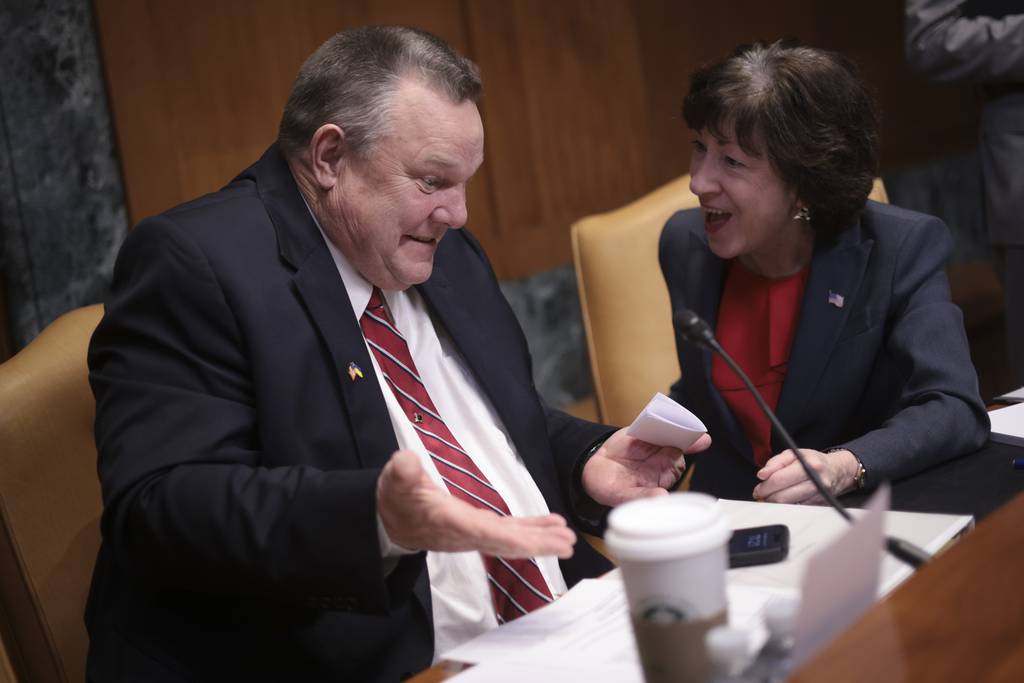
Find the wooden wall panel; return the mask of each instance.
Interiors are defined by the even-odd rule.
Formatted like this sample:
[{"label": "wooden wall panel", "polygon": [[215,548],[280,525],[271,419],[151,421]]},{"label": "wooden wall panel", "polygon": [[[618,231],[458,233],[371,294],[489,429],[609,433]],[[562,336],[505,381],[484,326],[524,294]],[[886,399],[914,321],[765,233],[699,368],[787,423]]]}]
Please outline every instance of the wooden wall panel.
[{"label": "wooden wall panel", "polygon": [[973,141],[975,116],[969,87],[932,87],[910,73],[903,60],[901,3],[878,0],[850,4],[792,0],[735,0],[708,4],[663,0],[307,0],[178,0],[96,0],[97,16],[131,219],[135,220],[219,187],[258,156],[275,137],[280,113],[301,60],[334,31],[368,23],[401,23],[419,26],[442,37],[482,66],[486,161],[469,188],[470,226],[484,243],[501,277],[519,277],[569,262],[569,224],[581,216],[622,205],[687,170],[690,138],[678,110],[690,71],[700,63],[723,56],[738,43],[789,37],[851,54],[880,93],[884,114],[883,161],[891,167],[931,158]]},{"label": "wooden wall panel", "polygon": [[875,88],[882,110],[882,168],[895,168],[939,157],[974,144],[979,107],[971,85],[964,83],[945,85],[930,84],[911,70],[904,57],[903,38],[903,3],[873,0],[869,3],[829,3],[817,7],[816,24],[819,44],[847,55],[858,63],[866,80]]},{"label": "wooden wall panel", "polygon": [[681,120],[681,106],[691,71],[699,65],[723,57],[737,45],[757,41],[799,36],[803,41],[814,42],[814,15],[800,11],[806,0],[779,0],[769,3],[758,0],[734,0],[703,4],[697,12],[694,3],[672,2],[636,2],[642,65],[647,97],[645,104],[651,154],[656,184],[661,184],[688,171],[692,136]]},{"label": "wooden wall panel", "polygon": [[495,224],[486,244],[504,274],[515,275],[560,265],[569,260],[568,224],[587,213],[613,208],[635,198],[652,187],[653,178],[645,112],[638,105],[645,96],[631,4],[615,0],[570,0],[566,1],[524,0],[512,3],[468,3],[474,54],[486,78],[483,111],[486,127],[488,165],[491,175]]},{"label": "wooden wall panel", "polygon": [[275,138],[281,112],[300,64],[321,42],[338,30],[369,23],[414,23],[443,37],[461,50],[466,44],[459,0],[420,2],[412,0],[385,0],[350,2],[248,0],[181,0],[177,3],[158,0],[96,0],[97,19],[131,219],[135,221],[197,195],[218,189],[257,158]]}]

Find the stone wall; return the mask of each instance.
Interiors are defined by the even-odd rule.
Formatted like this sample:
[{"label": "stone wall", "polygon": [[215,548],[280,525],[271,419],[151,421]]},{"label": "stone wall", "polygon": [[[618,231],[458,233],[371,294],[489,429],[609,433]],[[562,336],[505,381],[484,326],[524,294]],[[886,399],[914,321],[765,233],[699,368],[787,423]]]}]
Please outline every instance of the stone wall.
[{"label": "stone wall", "polygon": [[127,230],[126,216],[90,5],[83,0],[7,1],[0,5],[0,156],[0,271],[3,275],[11,333],[15,350],[27,344],[42,328],[65,311],[101,300],[109,284],[115,253]]}]

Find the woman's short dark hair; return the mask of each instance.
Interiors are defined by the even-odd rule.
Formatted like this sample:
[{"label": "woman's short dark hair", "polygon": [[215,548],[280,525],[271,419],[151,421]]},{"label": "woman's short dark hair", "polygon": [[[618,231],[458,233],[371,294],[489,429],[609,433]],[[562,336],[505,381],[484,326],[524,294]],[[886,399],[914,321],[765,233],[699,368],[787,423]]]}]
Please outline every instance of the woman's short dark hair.
[{"label": "woman's short dark hair", "polygon": [[365,156],[377,140],[386,133],[390,121],[392,98],[402,78],[414,78],[456,103],[478,100],[481,90],[479,69],[472,61],[460,55],[441,39],[425,31],[409,27],[376,25],[357,28],[337,33],[322,44],[301,67],[285,107],[278,134],[278,144],[287,158],[295,156],[303,151],[317,129],[325,123],[334,123],[344,130],[347,143],[355,153]]},{"label": "woman's short dark hair", "polygon": [[852,61],[834,52],[778,41],[768,45],[761,43],[741,46],[725,59],[702,67],[691,75],[689,92],[684,99],[682,110],[684,120],[691,130],[706,130],[719,137],[735,136],[734,140],[745,153],[769,160],[810,212],[812,224],[818,234],[830,239],[849,226],[865,205],[878,169],[879,123],[874,97]]}]

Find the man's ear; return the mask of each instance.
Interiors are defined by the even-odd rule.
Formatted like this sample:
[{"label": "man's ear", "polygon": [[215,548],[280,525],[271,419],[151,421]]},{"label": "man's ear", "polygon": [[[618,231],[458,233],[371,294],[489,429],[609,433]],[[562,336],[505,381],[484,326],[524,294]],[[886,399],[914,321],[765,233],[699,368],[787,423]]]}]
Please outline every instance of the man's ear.
[{"label": "man's ear", "polygon": [[323,190],[328,190],[334,187],[342,172],[348,153],[345,136],[343,129],[334,124],[324,124],[316,130],[311,139],[309,144],[311,171],[318,186]]}]

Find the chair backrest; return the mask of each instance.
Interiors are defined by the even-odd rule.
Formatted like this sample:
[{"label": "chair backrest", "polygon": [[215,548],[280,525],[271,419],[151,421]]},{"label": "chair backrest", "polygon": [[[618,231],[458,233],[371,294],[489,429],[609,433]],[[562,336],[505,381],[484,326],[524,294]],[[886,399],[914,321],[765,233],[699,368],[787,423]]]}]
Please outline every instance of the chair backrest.
[{"label": "chair backrest", "polygon": [[95,404],[88,382],[86,355],[90,337],[102,315],[102,306],[96,305],[71,311],[52,323],[22,351],[0,366],[0,635],[20,682],[85,681],[85,662],[88,643],[83,614],[90,580],[100,540],[101,495],[97,476],[93,426]]},{"label": "chair backrest", "polygon": [[2,633],[0,633],[0,683],[17,683],[14,673],[12,664],[2,637]]},{"label": "chair backrest", "polygon": [[[602,421],[615,425],[629,424],[657,390],[665,393],[680,374],[675,345],[668,292],[662,277],[658,260],[658,240],[665,222],[675,211],[699,206],[698,198],[689,190],[689,175],[684,175],[619,209],[582,218],[572,225],[572,248],[599,416]],[[888,199],[881,179],[876,179],[870,198],[884,202]]]}]

